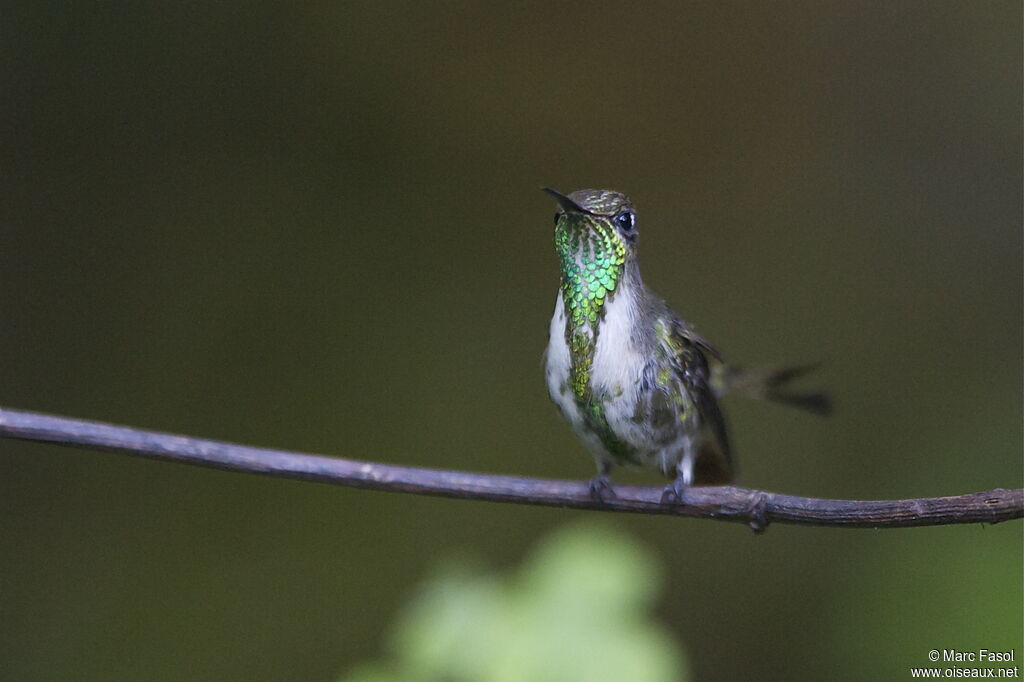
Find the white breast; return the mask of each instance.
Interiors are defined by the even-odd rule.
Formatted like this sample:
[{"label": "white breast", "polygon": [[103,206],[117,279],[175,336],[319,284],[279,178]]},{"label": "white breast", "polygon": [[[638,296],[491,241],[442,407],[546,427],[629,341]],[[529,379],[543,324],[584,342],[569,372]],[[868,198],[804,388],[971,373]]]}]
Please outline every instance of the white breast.
[{"label": "white breast", "polygon": [[592,384],[596,395],[606,394],[616,396],[635,389],[641,375],[646,359],[636,346],[634,342],[635,315],[637,310],[628,281],[624,278],[616,295],[606,304],[604,312],[604,321],[598,338],[592,373]]},{"label": "white breast", "polygon": [[[634,306],[630,305],[632,292],[627,289],[628,285],[623,281],[620,289],[605,306],[604,321],[598,336],[591,376],[591,383],[594,394],[612,397],[605,405],[605,415],[612,429],[628,442],[641,434],[630,433],[640,427],[631,420],[636,403],[633,399],[617,400],[613,397],[632,394],[637,391],[645,361],[641,352],[636,348],[632,337]],[[550,396],[574,430],[598,459],[611,457],[599,440],[586,426],[569,384],[571,357],[565,338],[565,315],[562,297],[558,294],[549,332],[549,343],[546,355],[546,378]]]},{"label": "white breast", "polygon": [[565,310],[562,296],[560,291],[556,299],[556,304],[549,331],[549,342],[546,353],[545,363],[546,379],[550,397],[579,436],[584,439],[586,435],[583,426],[583,419],[569,385],[569,378],[571,366],[571,355],[565,337]]}]

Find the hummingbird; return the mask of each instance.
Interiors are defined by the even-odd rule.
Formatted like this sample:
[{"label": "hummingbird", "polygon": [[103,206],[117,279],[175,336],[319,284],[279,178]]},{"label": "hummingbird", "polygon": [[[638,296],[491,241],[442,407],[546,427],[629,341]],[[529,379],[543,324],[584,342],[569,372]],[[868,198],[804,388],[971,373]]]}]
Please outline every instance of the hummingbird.
[{"label": "hummingbird", "polygon": [[783,402],[821,414],[830,412],[829,398],[821,393],[792,393],[785,385],[814,368],[814,364],[782,369],[733,367],[724,363],[720,352],[643,283],[637,256],[638,218],[631,200],[617,191],[585,189],[567,195],[544,187],[559,205],[554,217],[554,240],[560,267],[560,282],[545,355],[546,383],[553,402],[595,458],[598,474],[589,481],[590,495],[599,501],[615,495],[609,476],[613,466],[630,465],[659,470],[673,481],[664,488],[662,503],[681,503],[688,486],[724,484],[733,481],[736,471],[726,421],[718,399],[729,391]]}]

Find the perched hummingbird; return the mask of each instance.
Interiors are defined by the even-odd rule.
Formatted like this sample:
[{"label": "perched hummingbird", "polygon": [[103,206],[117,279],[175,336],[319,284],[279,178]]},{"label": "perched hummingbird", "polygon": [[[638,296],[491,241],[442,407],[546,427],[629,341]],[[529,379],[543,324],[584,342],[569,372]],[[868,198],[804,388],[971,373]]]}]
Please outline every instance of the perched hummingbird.
[{"label": "perched hummingbird", "polygon": [[784,385],[814,366],[785,369],[739,369],[722,364],[720,353],[643,284],[637,258],[637,215],[629,198],[611,190],[580,190],[567,195],[545,188],[557,201],[554,236],[561,273],[561,284],[550,326],[549,342],[545,355],[547,385],[551,398],[596,459],[598,474],[588,484],[593,497],[614,496],[609,477],[613,465],[629,464],[658,469],[675,480],[664,489],[662,502],[681,502],[685,488],[693,484],[723,484],[732,480],[735,472],[726,423],[717,398],[730,390],[784,402],[823,414],[829,411],[828,398],[820,394],[798,394],[785,391]]}]

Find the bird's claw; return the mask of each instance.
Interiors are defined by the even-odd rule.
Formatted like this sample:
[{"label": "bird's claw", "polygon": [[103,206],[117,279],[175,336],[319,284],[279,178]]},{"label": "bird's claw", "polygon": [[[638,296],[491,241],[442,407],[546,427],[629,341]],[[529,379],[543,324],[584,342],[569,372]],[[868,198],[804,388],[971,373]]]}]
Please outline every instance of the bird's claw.
[{"label": "bird's claw", "polygon": [[665,487],[660,500],[662,504],[683,504],[685,492],[689,486],[678,478]]},{"label": "bird's claw", "polygon": [[588,483],[589,492],[591,497],[599,502],[605,502],[616,497],[616,496],[609,477],[607,474],[600,474],[591,479]]}]

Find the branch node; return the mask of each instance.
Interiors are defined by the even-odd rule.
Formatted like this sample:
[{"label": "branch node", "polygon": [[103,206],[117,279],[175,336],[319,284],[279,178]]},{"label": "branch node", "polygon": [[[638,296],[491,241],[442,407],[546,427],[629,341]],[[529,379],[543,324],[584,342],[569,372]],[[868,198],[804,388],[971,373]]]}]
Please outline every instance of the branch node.
[{"label": "branch node", "polygon": [[749,518],[748,526],[755,535],[761,535],[766,531],[767,527],[770,522],[767,515],[768,501],[768,497],[766,493],[762,492],[758,492],[748,510]]}]

